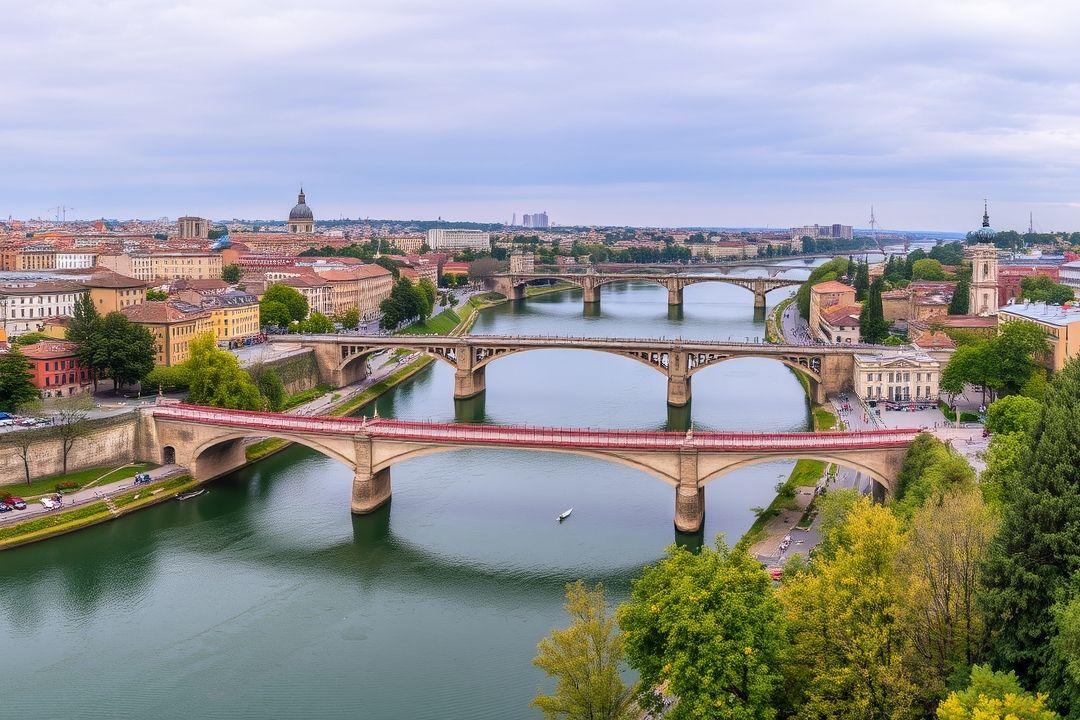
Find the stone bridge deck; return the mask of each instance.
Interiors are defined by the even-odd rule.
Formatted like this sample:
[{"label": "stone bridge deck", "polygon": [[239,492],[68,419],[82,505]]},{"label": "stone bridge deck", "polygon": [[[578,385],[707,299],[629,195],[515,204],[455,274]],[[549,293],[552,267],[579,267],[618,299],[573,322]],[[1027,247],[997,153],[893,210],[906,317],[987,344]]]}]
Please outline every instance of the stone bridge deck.
[{"label": "stone bridge deck", "polygon": [[390,466],[414,457],[463,448],[496,448],[571,453],[618,463],[656,477],[676,489],[676,526],[683,531],[697,531],[703,522],[705,485],[713,479],[739,467],[767,461],[805,457],[824,460],[859,469],[891,489],[909,444],[919,431],[913,430],[807,433],[672,432],[427,423],[373,418],[323,418],[209,408],[184,404],[164,404],[142,411],[151,447],[144,448],[144,460],[170,460],[187,467],[199,479],[207,479],[230,471],[246,463],[243,440],[252,437],[276,437],[304,444],[346,464],[354,470],[351,510],[359,514],[370,512],[390,499]]}]

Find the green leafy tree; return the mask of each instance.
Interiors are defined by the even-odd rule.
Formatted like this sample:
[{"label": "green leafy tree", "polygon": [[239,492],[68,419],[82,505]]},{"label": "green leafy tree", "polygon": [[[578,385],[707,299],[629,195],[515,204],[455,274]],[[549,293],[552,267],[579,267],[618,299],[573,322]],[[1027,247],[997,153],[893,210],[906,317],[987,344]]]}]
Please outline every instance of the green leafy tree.
[{"label": "green leafy tree", "polygon": [[280,375],[272,368],[260,368],[251,372],[255,380],[259,391],[266,401],[267,409],[277,413],[285,409],[286,389]]},{"label": "green leafy tree", "polygon": [[860,313],[860,333],[863,341],[869,343],[881,343],[888,334],[889,325],[884,318],[882,300],[882,281],[880,277],[872,281],[867,294],[867,298]]},{"label": "green leafy tree", "polygon": [[146,301],[160,301],[168,299],[168,293],[162,290],[151,288],[146,291]]},{"label": "green leafy tree", "polygon": [[334,330],[333,323],[330,319],[320,312],[314,310],[309,317],[301,322],[302,330],[304,333],[318,334],[332,333]]},{"label": "green leafy tree", "polygon": [[971,671],[970,682],[965,690],[951,693],[939,706],[936,713],[938,720],[1058,720],[1060,716],[1047,707],[1045,695],[1033,695],[1025,691],[1014,673],[994,672],[987,666],[974,666]]},{"label": "green leafy tree", "polygon": [[434,284],[429,280],[425,278],[419,281],[417,285],[419,289],[426,299],[428,310],[428,314],[430,315],[434,308],[438,292]]},{"label": "green leafy tree", "polygon": [[991,396],[1003,388],[1001,358],[994,353],[994,342],[985,340],[976,344],[964,345],[957,348],[942,371],[939,387],[949,393],[955,395],[963,391],[965,384],[971,384],[982,389],[984,404],[986,392],[990,390]]},{"label": "green leafy tree", "polygon": [[0,411],[12,413],[19,407],[38,398],[39,393],[32,383],[31,364],[17,347],[12,347],[7,353],[0,353]]},{"label": "green leafy tree", "polygon": [[215,407],[245,410],[262,410],[265,406],[265,401],[251,377],[240,365],[235,355],[217,347],[213,333],[203,333],[191,341],[189,359],[184,363],[190,379],[188,400],[193,403]]},{"label": "green leafy tree", "polygon": [[1080,569],[1080,436],[1075,430],[1080,419],[1080,362],[1072,361],[1053,378],[1045,398],[1043,410],[1025,444],[1029,447],[1023,472],[1005,479],[1001,529],[991,546],[985,568],[986,591],[982,600],[996,630],[993,650],[1000,666],[1016,671],[1025,683],[1049,694],[1055,708],[1066,712],[1080,710],[1080,699],[1062,671],[1064,663],[1052,641],[1054,633],[1050,610],[1068,590],[1070,581]]},{"label": "green leafy tree", "polygon": [[900,623],[905,631],[905,665],[918,680],[917,694],[923,707],[923,717],[930,714],[955,677],[985,658],[989,643],[988,627],[978,601],[981,584],[981,564],[997,526],[996,515],[984,502],[979,490],[972,484],[962,488],[948,490],[935,500],[919,507],[912,517],[898,556],[901,584],[904,590]]},{"label": "green leafy tree", "polygon": [[156,366],[146,377],[143,383],[148,388],[164,392],[179,391],[187,391],[190,381],[189,372],[185,366],[181,364],[172,366]]},{"label": "green leafy tree", "polygon": [[222,279],[226,282],[232,284],[238,283],[240,281],[242,273],[240,266],[236,264],[228,264],[222,267]]},{"label": "green leafy tree", "polygon": [[[281,327],[287,326],[291,321],[301,321],[306,318],[309,310],[307,299],[296,289],[280,283],[275,283],[268,287],[260,301],[260,319],[263,324],[277,325]],[[285,309],[284,313],[275,304],[281,304]],[[285,317],[289,318],[287,322],[277,322]]]},{"label": "green leafy tree", "polygon": [[1034,426],[1041,410],[1041,403],[1036,400],[1020,395],[1014,395],[998,399],[987,408],[986,429],[993,433],[1002,433],[1029,432]]},{"label": "green leafy tree", "polygon": [[1062,304],[1074,299],[1073,289],[1068,286],[1054,282],[1048,275],[1031,275],[1021,279],[1021,298],[1055,304]]},{"label": "green leafy tree", "polygon": [[641,578],[633,582],[630,599],[618,610],[619,623],[625,634],[628,663],[639,672],[643,689],[641,705],[656,710],[660,701],[649,690],[666,682],[667,692],[679,699],[664,717],[673,720],[700,718],[764,719],[776,717],[775,705],[780,687],[780,655],[783,645],[783,611],[761,566],[741,547],[729,550],[718,537],[715,549],[704,547],[698,554],[672,545],[663,561],[646,568]]},{"label": "green leafy tree", "polygon": [[14,339],[11,344],[18,347],[23,347],[34,344],[43,340],[49,339],[50,337],[41,332],[29,332],[21,335]]},{"label": "green leafy tree", "polygon": [[100,340],[101,319],[88,293],[81,295],[74,304],[72,317],[65,334],[67,340],[76,343],[77,347],[76,354],[81,364],[90,370],[93,380],[95,392],[97,388],[98,375],[100,368],[95,363],[97,345]]},{"label": "green leafy tree", "polygon": [[898,571],[898,552],[901,545],[900,525],[890,510],[863,499],[848,514],[832,558],[815,558],[810,570],[781,585],[780,596],[785,608],[790,640],[785,666],[784,697],[801,720],[914,720],[915,683],[905,663],[905,630],[897,620],[903,615],[904,582]]},{"label": "green leafy tree", "polygon": [[390,295],[379,304],[382,315],[379,326],[385,329],[393,329],[407,321],[426,318],[429,314],[427,299],[423,292],[407,278],[399,278],[392,288]]},{"label": "green leafy tree", "polygon": [[1018,393],[1038,367],[1035,362],[1035,357],[1046,353],[1050,350],[1046,332],[1037,324],[1027,321],[1003,323],[998,335],[992,342],[991,350],[1000,369],[1000,380],[1003,391],[1008,394]]},{"label": "green leafy tree", "polygon": [[857,268],[855,272],[853,285],[856,291],[856,300],[862,302],[865,298],[870,285],[869,276],[869,264],[866,260],[857,264]]},{"label": "green leafy tree", "polygon": [[115,391],[119,392],[125,385],[141,382],[153,368],[156,351],[155,342],[152,334],[146,327],[132,322],[121,312],[115,311],[107,314],[101,321],[99,335],[94,344],[93,365],[103,370],[113,381]]},{"label": "green leafy tree", "polygon": [[912,265],[911,280],[918,280],[938,281],[946,279],[946,274],[941,262],[935,259],[929,258],[926,258],[915,261]]},{"label": "green leafy tree", "polygon": [[907,520],[930,500],[940,502],[942,497],[951,492],[975,488],[975,473],[965,459],[951,450],[942,442],[928,433],[922,433],[912,444],[898,475],[894,511],[899,518]]},{"label": "green leafy tree", "polygon": [[333,321],[340,324],[346,329],[355,329],[359,324],[360,318],[358,308],[349,308],[349,309],[334,316]]},{"label": "green leafy tree", "polygon": [[987,504],[1000,509],[1005,500],[1007,489],[1021,482],[1028,465],[1030,451],[1028,445],[1030,441],[1027,433],[1018,432],[1014,433],[997,433],[992,437],[987,450],[984,454],[986,468],[980,476],[979,485]]},{"label": "green leafy tree", "polygon": [[589,590],[579,581],[566,586],[566,610],[571,619],[570,627],[554,630],[540,642],[533,663],[556,681],[555,692],[549,695],[538,695],[533,702],[547,718],[573,720],[636,720],[640,715],[635,698],[636,688],[625,684],[620,673],[623,662],[623,641],[613,616],[609,613],[602,585]]},{"label": "green leafy tree", "polygon": [[947,311],[949,315],[964,315],[968,314],[969,306],[970,283],[968,277],[961,277],[957,283]]}]

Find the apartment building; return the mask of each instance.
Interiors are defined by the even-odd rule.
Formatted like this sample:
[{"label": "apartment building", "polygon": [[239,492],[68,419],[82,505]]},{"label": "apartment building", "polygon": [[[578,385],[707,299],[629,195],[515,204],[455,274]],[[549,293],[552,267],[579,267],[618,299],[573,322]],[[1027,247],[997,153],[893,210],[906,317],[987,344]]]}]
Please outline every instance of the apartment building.
[{"label": "apartment building", "polygon": [[222,259],[219,254],[210,252],[169,251],[152,253],[146,252],[99,256],[98,264],[120,274],[147,281],[186,279],[217,279],[221,277],[222,267]]},{"label": "apartment building", "polygon": [[148,328],[153,336],[155,343],[155,365],[172,366],[180,364],[187,360],[190,355],[190,344],[199,334],[213,331],[209,312],[201,307],[180,301],[150,301],[124,308],[122,312],[132,321]]},{"label": "apartment building", "polygon": [[0,314],[7,337],[13,338],[25,333],[41,331],[46,318],[72,315],[75,302],[88,290],[81,285],[70,281],[52,280],[19,280],[0,283]]}]

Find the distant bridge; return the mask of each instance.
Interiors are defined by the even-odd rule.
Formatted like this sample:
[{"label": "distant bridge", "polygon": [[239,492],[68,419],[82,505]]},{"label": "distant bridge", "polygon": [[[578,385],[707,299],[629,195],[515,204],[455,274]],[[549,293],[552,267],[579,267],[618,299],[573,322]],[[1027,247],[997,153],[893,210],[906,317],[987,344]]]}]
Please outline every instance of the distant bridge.
[{"label": "distant bridge", "polygon": [[430,454],[468,448],[493,448],[558,452],[598,458],[639,470],[675,488],[675,527],[684,532],[697,532],[703,524],[705,484],[739,467],[781,459],[811,458],[857,469],[892,490],[906,452],[918,431],[908,429],[881,431],[810,433],[665,432],[445,424],[362,418],[324,418],[220,409],[168,402],[141,410],[138,454],[141,460],[183,465],[200,481],[227,473],[246,464],[245,441],[250,438],[272,437],[300,443],[353,468],[351,510],[358,514],[370,513],[391,498],[390,467],[395,463]]},{"label": "distant bridge", "polygon": [[455,368],[454,398],[463,399],[477,395],[486,389],[485,367],[496,359],[520,352],[543,349],[576,349],[598,351],[630,358],[663,373],[668,379],[667,402],[675,406],[687,405],[691,396],[691,376],[702,369],[733,358],[758,357],[778,360],[807,377],[814,402],[824,403],[828,394],[838,392],[851,384],[854,370],[854,353],[869,346],[794,345],[666,339],[551,337],[466,335],[462,336],[412,335],[390,336],[364,336],[344,334],[269,336],[272,342],[296,343],[314,349],[321,379],[337,387],[348,385],[366,376],[366,358],[375,352],[399,348],[425,352]]},{"label": "distant bridge", "polygon": [[717,274],[654,274],[642,272],[626,273],[605,273],[595,272],[575,273],[542,271],[529,273],[500,273],[493,276],[494,290],[512,300],[519,300],[525,297],[525,287],[528,282],[536,280],[556,280],[574,284],[582,288],[584,303],[600,302],[600,288],[604,285],[616,282],[638,281],[655,283],[668,289],[668,305],[683,305],[683,289],[690,285],[707,282],[720,282],[739,286],[749,290],[754,294],[754,306],[765,308],[767,293],[778,288],[800,286],[807,280],[775,277],[748,277]]}]

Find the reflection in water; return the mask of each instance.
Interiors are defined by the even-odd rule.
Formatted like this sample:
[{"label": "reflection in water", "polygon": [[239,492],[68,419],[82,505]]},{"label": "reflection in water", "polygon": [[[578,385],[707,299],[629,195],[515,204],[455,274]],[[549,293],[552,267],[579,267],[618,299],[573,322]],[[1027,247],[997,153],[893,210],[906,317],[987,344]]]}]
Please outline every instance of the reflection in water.
[{"label": "reflection in water", "polygon": [[753,323],[757,325],[766,323],[767,311],[767,307],[753,307]]},{"label": "reflection in water", "polygon": [[668,305],[667,314],[667,319],[670,321],[681,321],[684,316],[683,303],[678,305]]},{"label": "reflection in water", "polygon": [[[14,639],[18,652],[0,653],[0,675],[16,687],[33,688],[54,677],[46,703],[35,693],[14,693],[5,699],[5,712],[24,719],[85,715],[90,707],[111,718],[261,717],[487,718],[536,717],[528,702],[546,680],[530,663],[538,638],[564,621],[562,585],[576,579],[604,582],[614,602],[626,596],[631,578],[673,542],[696,548],[723,532],[733,540],[753,521],[752,507],[769,504],[775,483],[790,471],[790,461],[755,465],[718,478],[707,486],[704,533],[683,536],[673,530],[674,490],[656,479],[613,463],[558,453],[465,450],[417,458],[392,466],[393,502],[368,516],[354,518],[348,510],[351,469],[305,448],[296,446],[214,483],[208,494],[186,502],[171,502],[80,533],[3,553],[0,562],[0,637]],[[547,350],[509,355],[487,367],[487,392],[467,401],[453,401],[453,369],[434,363],[360,412],[420,420],[665,429],[799,430],[807,428],[808,406],[802,386],[786,367],[772,360],[734,359],[694,374],[692,409],[667,407],[664,375],[637,362],[605,353]],[[479,315],[475,333],[725,338],[765,334],[746,290],[715,282],[690,286],[681,311],[667,306],[665,288],[623,282],[604,288],[604,305],[583,313],[580,289],[498,306]],[[555,516],[572,505],[575,513],[561,525]]]},{"label": "reflection in water", "polygon": [[582,302],[582,316],[588,318],[597,318],[602,316],[602,309],[601,304],[598,300],[593,302]]}]

